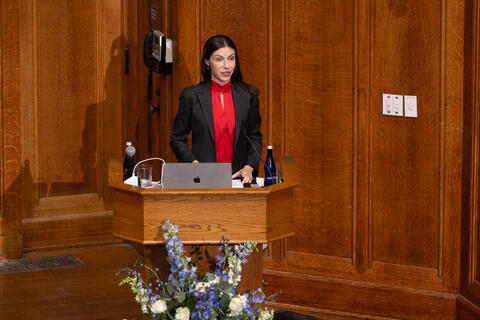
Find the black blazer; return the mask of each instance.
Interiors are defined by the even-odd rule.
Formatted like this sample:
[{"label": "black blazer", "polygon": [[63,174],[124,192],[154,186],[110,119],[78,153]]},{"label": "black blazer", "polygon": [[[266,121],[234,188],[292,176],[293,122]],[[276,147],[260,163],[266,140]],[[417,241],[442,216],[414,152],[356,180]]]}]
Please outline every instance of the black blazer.
[{"label": "black blazer", "polygon": [[[186,88],[181,92],[178,112],[175,118],[170,144],[175,155],[179,162],[191,162],[195,160],[202,162],[216,162],[215,138],[210,82],[203,82],[197,85]],[[248,165],[254,168],[254,177],[258,171],[259,157],[245,136],[247,134],[260,154],[262,150],[262,135],[260,131],[261,119],[259,112],[259,102],[257,94],[253,94],[237,84],[232,83],[232,94],[235,116],[235,129],[234,146],[232,162],[232,174]],[[190,131],[192,132],[192,150],[189,149],[188,138]]]}]

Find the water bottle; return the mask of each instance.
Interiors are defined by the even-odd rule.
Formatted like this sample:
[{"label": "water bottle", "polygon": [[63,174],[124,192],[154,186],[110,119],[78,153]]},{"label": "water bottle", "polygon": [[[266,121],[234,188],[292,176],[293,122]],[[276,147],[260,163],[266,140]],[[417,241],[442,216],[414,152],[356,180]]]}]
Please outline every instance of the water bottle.
[{"label": "water bottle", "polygon": [[267,156],[266,158],[264,171],[265,175],[264,185],[266,186],[271,185],[276,183],[277,179],[276,173],[276,169],[273,156],[273,149],[272,145],[268,145],[267,148]]},{"label": "water bottle", "polygon": [[124,181],[132,176],[134,167],[135,165],[135,161],[134,159],[136,151],[131,142],[126,142],[126,148],[124,161],[123,170],[123,179]]}]

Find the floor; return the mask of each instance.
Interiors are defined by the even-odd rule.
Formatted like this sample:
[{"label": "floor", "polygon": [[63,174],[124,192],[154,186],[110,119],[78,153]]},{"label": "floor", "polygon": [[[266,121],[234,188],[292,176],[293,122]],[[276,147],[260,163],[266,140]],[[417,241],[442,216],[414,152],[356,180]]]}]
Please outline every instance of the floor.
[{"label": "floor", "polygon": [[51,320],[60,319],[93,319],[97,320],[110,319],[142,319],[141,314],[131,296],[129,288],[118,286],[119,279],[115,275],[124,263],[130,265],[134,263],[138,257],[136,253],[130,246],[124,245],[107,246],[38,252],[26,254],[26,259],[54,255],[73,254],[85,264],[80,267],[0,275],[0,320],[41,319],[47,319]]},{"label": "floor", "polygon": [[[83,262],[83,266],[70,268],[28,272],[21,272],[10,274],[0,274],[0,320],[45,319],[51,320],[62,319],[100,320],[113,319],[119,320],[126,319],[130,320],[143,319],[138,307],[128,287],[118,287],[120,279],[115,275],[123,265],[132,265],[140,257],[130,245],[122,244],[105,246],[82,248],[74,248],[59,250],[28,253],[24,258],[35,258],[49,256],[72,254]],[[325,320],[343,320],[364,319],[344,315],[324,314],[313,314],[319,318]]]}]

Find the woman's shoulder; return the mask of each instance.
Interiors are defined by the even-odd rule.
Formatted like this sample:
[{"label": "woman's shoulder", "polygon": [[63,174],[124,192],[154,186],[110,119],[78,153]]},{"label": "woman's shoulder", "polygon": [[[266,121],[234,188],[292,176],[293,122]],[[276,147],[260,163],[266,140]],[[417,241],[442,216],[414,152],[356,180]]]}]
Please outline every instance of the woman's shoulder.
[{"label": "woman's shoulder", "polygon": [[198,93],[209,89],[208,83],[202,82],[198,83],[198,84],[186,87],[182,90],[182,94],[185,95],[189,95]]},{"label": "woman's shoulder", "polygon": [[234,87],[236,87],[238,91],[252,96],[258,96],[258,89],[254,86],[244,82],[241,83],[239,82],[235,83],[232,83]]}]

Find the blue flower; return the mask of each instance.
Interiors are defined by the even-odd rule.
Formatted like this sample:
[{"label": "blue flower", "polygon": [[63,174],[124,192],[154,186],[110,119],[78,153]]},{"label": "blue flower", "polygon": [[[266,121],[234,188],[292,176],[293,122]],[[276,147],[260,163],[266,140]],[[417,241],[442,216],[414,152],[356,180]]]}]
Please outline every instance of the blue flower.
[{"label": "blue flower", "polygon": [[[135,265],[134,270],[127,267],[119,271],[127,276],[121,281],[120,285],[128,283],[135,295],[135,299],[141,306],[142,312],[155,318],[159,316],[169,319],[174,317],[178,308],[189,308],[191,318],[201,320],[209,319],[211,317],[219,320],[232,319],[229,307],[232,299],[240,297],[243,301],[240,308],[237,303],[234,319],[250,319],[254,320],[259,318],[261,314],[269,313],[260,307],[266,305],[266,301],[274,298],[274,296],[266,297],[261,289],[239,296],[236,292],[240,284],[242,272],[242,264],[246,263],[246,257],[256,249],[256,243],[237,244],[232,247],[223,236],[219,248],[220,254],[216,256],[216,269],[214,274],[209,273],[199,278],[197,267],[191,263],[191,258],[184,255],[183,243],[178,237],[178,226],[171,225],[168,220],[162,227],[164,240],[170,263],[170,272],[167,282],[162,282],[157,274],[158,268],[151,268],[142,264]],[[166,301],[168,316],[152,313],[152,305],[159,300]],[[139,269],[145,269],[153,275],[154,279],[147,284],[143,280]],[[266,319],[263,315],[262,319]]]}]

